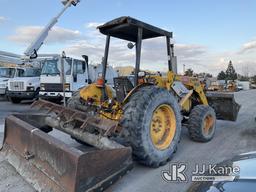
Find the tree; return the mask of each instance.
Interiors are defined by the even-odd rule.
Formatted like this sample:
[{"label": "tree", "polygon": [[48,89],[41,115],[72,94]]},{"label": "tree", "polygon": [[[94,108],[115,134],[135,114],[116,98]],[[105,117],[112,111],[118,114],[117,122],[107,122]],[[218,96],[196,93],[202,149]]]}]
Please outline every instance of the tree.
[{"label": "tree", "polygon": [[212,74],[208,73],[207,74],[206,72],[205,77],[210,78],[214,77],[213,76]]},{"label": "tree", "polygon": [[237,73],[236,73],[232,63],[232,61],[230,61],[228,67],[226,71],[226,80],[232,80],[233,81],[237,79]]},{"label": "tree", "polygon": [[185,76],[189,76],[192,77],[194,73],[192,69],[190,69],[190,68],[185,71]]},{"label": "tree", "polygon": [[226,80],[226,73],[223,71],[222,71],[218,74],[217,79],[220,80]]},{"label": "tree", "polygon": [[203,72],[201,73],[200,74],[199,72],[198,77],[205,78],[212,78],[213,77],[212,74],[207,73]]}]

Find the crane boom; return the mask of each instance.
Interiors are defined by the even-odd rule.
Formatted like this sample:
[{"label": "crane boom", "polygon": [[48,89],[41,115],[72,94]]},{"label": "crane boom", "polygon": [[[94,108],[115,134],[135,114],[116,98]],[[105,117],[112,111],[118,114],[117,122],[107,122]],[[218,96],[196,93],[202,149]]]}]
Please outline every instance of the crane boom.
[{"label": "crane boom", "polygon": [[0,61],[13,63],[20,64],[24,63],[26,61],[31,61],[32,59],[36,59],[38,55],[37,52],[43,44],[49,33],[49,32],[58,21],[58,20],[68,8],[72,5],[76,6],[80,1],[81,0],[61,0],[64,5],[64,7],[57,16],[54,17],[44,28],[36,38],[26,50],[24,53],[24,55],[20,55],[8,52],[2,51],[0,51]]},{"label": "crane boom", "polygon": [[21,64],[22,62],[20,58],[21,58],[21,55],[16,54],[4,51],[0,51],[0,60],[1,62],[12,63],[17,64]]},{"label": "crane boom", "polygon": [[64,7],[59,14],[52,19],[44,28],[37,37],[31,44],[24,53],[25,57],[28,57],[28,59],[33,59],[37,57],[37,52],[43,44],[49,33],[49,32],[58,21],[58,20],[67,9],[72,5],[76,6],[80,1],[81,0],[62,0],[62,2],[64,5]]}]

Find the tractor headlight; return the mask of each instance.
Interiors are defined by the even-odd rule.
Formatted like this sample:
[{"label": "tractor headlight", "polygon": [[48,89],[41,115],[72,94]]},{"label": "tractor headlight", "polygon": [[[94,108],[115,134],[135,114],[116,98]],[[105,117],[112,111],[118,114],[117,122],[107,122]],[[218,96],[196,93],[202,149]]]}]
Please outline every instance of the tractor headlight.
[{"label": "tractor headlight", "polygon": [[33,87],[27,87],[27,91],[34,91],[36,89]]},{"label": "tractor headlight", "polygon": [[41,91],[45,91],[45,85],[44,84],[40,84],[40,89]]},{"label": "tractor headlight", "polygon": [[65,92],[66,91],[70,91],[70,84],[65,84],[64,87]]}]

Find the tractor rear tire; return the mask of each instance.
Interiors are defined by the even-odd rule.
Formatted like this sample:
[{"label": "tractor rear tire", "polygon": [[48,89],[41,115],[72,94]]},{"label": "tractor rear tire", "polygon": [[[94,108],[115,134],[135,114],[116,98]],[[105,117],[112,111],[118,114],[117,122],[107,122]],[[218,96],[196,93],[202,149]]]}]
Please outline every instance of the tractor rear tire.
[{"label": "tractor rear tire", "polygon": [[139,162],[150,167],[158,167],[166,164],[171,159],[172,155],[176,152],[181,133],[181,119],[180,108],[174,96],[165,89],[154,86],[147,86],[141,88],[131,96],[129,100],[125,105],[123,109],[124,113],[123,117],[120,122],[121,125],[125,131],[127,131],[126,139],[128,144],[132,147],[134,159]]},{"label": "tractor rear tire", "polygon": [[189,117],[188,124],[188,129],[190,138],[195,141],[200,142],[209,142],[214,137],[216,126],[216,115],[214,110],[212,107],[205,105],[196,105],[192,110]]}]

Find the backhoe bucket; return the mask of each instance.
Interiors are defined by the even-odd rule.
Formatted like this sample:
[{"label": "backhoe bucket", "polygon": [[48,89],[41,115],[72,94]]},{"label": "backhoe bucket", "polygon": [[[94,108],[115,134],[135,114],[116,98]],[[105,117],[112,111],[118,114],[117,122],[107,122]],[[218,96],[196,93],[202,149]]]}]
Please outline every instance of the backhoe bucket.
[{"label": "backhoe bucket", "polygon": [[232,121],[236,121],[239,111],[241,107],[235,100],[234,95],[233,93],[221,92],[207,92],[207,94],[206,95],[210,106],[213,107],[216,113],[217,117],[217,119],[224,120]]},{"label": "backhoe bucket", "polygon": [[42,126],[45,115],[32,113],[34,114],[15,114],[7,117],[5,123],[5,128],[3,145],[1,151],[11,165],[13,165],[19,174],[38,191],[57,192],[74,192],[97,191],[102,191],[105,189],[132,168],[131,148],[125,147],[120,145],[116,148],[108,149],[98,149],[94,147],[83,145],[76,147],[70,145],[44,132],[52,131],[49,129],[45,131],[45,126]]}]

